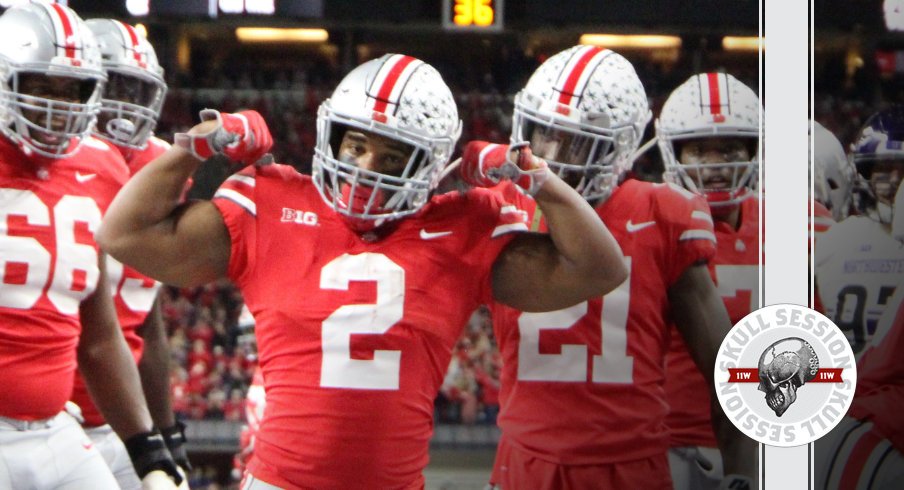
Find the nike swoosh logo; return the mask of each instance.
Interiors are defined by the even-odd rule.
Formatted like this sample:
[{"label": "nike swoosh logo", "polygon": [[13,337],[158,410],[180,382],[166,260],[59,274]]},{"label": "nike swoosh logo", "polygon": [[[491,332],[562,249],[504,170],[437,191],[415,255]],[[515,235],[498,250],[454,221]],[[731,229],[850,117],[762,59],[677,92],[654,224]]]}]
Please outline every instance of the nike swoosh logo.
[{"label": "nike swoosh logo", "polygon": [[627,231],[631,233],[636,232],[645,228],[647,228],[656,224],[656,221],[650,221],[638,223],[633,223],[629,220],[626,225]]},{"label": "nike swoosh logo", "polygon": [[89,181],[95,178],[96,174],[92,173],[88,174],[83,174],[77,171],[75,175],[76,180],[80,183],[84,183]]},{"label": "nike swoosh logo", "polygon": [[453,231],[429,232],[425,229],[420,229],[420,238],[424,240],[429,240],[446,236],[451,235]]}]

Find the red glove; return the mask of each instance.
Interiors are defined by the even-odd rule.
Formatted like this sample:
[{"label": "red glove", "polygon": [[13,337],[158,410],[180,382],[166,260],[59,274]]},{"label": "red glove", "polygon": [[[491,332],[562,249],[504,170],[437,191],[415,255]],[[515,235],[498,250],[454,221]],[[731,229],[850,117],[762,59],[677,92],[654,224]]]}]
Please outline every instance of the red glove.
[{"label": "red glove", "polygon": [[234,161],[248,165],[253,164],[262,159],[272,146],[272,137],[266,123],[258,112],[251,110],[225,114],[213,109],[205,109],[200,112],[201,121],[218,120],[216,128],[204,134],[177,133],[174,138],[175,143],[191,152],[194,156],[201,160],[205,160],[216,154],[222,154]]},{"label": "red glove", "polygon": [[459,169],[460,175],[465,182],[473,187],[491,187],[503,180],[511,180],[530,195],[534,195],[546,181],[549,175],[546,162],[538,157],[533,156],[527,142],[521,142],[510,145],[495,144],[484,141],[471,141],[466,146],[463,153]]}]

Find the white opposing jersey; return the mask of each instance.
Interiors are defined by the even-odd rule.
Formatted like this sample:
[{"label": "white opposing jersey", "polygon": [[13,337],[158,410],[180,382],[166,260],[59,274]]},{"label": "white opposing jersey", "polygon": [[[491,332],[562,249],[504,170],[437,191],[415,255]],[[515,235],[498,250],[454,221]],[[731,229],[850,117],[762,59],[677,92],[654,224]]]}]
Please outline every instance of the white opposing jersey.
[{"label": "white opposing jersey", "polygon": [[846,334],[854,350],[858,355],[875,332],[877,323],[886,308],[896,306],[888,304],[904,277],[904,250],[901,243],[891,237],[878,222],[863,216],[852,216],[833,226],[825,232],[815,246],[816,280],[820,299],[826,313]]}]

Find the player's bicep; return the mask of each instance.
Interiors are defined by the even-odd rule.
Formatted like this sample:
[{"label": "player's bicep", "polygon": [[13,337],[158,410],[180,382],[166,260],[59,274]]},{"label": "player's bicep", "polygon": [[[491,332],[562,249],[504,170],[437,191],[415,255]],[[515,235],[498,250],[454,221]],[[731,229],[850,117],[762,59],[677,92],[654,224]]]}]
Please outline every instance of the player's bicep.
[{"label": "player's bicep", "polygon": [[144,252],[139,256],[135,255],[130,263],[136,270],[148,276],[165,283],[180,286],[191,286],[203,284],[225,276],[229,261],[231,240],[222,216],[213,203],[209,201],[195,201],[181,205],[168,219],[135,235],[134,242]]},{"label": "player's bicep", "polygon": [[569,307],[587,299],[595,293],[585,288],[579,272],[566,260],[559,253],[550,235],[535,233],[519,233],[502,251],[494,263],[492,273],[492,287],[494,299],[499,302],[523,311],[532,312],[553,311]]}]

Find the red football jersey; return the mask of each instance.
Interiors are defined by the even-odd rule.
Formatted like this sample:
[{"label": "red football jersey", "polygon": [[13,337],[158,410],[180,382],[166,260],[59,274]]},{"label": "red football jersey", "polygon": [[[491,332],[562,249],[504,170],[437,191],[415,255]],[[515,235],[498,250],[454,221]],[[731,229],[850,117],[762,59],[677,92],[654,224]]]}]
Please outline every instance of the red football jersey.
[{"label": "red football jersey", "polygon": [[[136,331],[143,323],[151,309],[160,287],[159,283],[148,277],[108,256],[107,261],[107,270],[117,316],[125,338],[136,363],[140,360],[143,349],[143,340]],[[171,145],[153,136],[144,149],[124,151],[108,143],[113,148],[126,156],[126,161],[130,174],[133,175],[151,161],[166,151]],[[80,406],[86,426],[99,426],[106,423],[90,396],[82,377],[77,372],[71,400]]]},{"label": "red football jersey", "polygon": [[89,137],[74,156],[51,161],[40,173],[25,164],[23,155],[4,138],[0,138],[0,299],[0,371],[8,381],[0,392],[0,415],[27,420],[48,418],[61,411],[71,394],[76,364],[76,349],[80,333],[79,304],[95,290],[99,274],[98,263],[99,250],[93,238],[105,210],[128,177],[128,171],[120,155],[98,140]]},{"label": "red football jersey", "polygon": [[667,452],[668,435],[664,422],[667,409],[662,388],[669,316],[668,289],[691,264],[707,261],[715,254],[715,240],[706,202],[700,197],[672,185],[626,180],[596,211],[620,244],[629,266],[629,279],[609,294],[559,311],[547,313],[524,313],[499,304],[492,304],[494,327],[503,360],[498,424],[505,438],[521,450],[542,459],[561,464],[606,464],[644,458]]},{"label": "red football jersey", "polygon": [[855,395],[848,415],[857,419],[872,421],[877,431],[890,441],[898,451],[904,453],[904,418],[901,417],[900,410],[904,405],[904,364],[901,360],[901,356],[904,351],[904,288],[900,287],[890,303],[899,305],[896,310],[886,310],[879,322],[875,333],[857,364],[857,386]]},{"label": "red football jersey", "polygon": [[498,195],[482,189],[434,196],[423,212],[399,221],[392,232],[379,241],[368,241],[351,230],[341,217],[323,202],[311,179],[284,165],[247,169],[229,178],[215,195],[214,202],[222,213],[233,243],[228,274],[240,288],[254,319],[267,400],[249,471],[262,480],[286,488],[404,488],[422,486],[433,422],[433,402],[450,361],[452,350],[473,310],[491,297],[491,264],[510,239],[510,231],[526,230],[525,213],[503,202]]},{"label": "red football jersey", "polygon": [[[740,227],[736,230],[726,222],[715,220],[714,225],[717,242],[717,251],[715,257],[710,263],[710,271],[733,325],[752,311],[759,308],[759,278],[760,228],[759,198],[751,197],[740,203]],[[665,388],[670,411],[666,421],[670,431],[670,443],[671,447],[696,446],[716,447],[716,440],[711,423],[709,387],[704,376],[712,376],[709,372],[701,373],[691,357],[683,338],[677,328],[673,326],[666,367],[667,373]]]},{"label": "red football jersey", "polygon": [[832,213],[822,204],[817,201],[811,201],[812,206],[810,220],[811,228],[817,235],[826,231],[835,223]]}]

